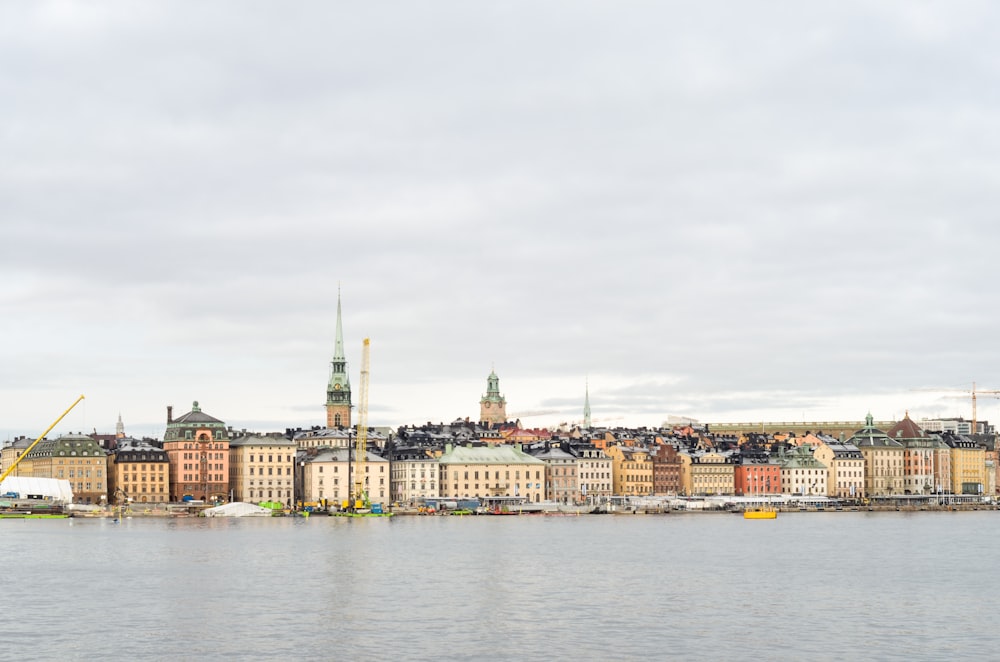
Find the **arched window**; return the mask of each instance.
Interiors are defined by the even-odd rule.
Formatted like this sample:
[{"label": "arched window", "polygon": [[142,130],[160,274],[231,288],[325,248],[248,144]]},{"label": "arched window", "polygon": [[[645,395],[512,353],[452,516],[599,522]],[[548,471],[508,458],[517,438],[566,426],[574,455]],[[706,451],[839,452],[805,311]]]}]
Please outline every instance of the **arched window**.
[{"label": "arched window", "polygon": [[334,421],[335,426],[339,427],[342,425],[342,421],[341,414],[337,413],[339,414],[335,414]]}]

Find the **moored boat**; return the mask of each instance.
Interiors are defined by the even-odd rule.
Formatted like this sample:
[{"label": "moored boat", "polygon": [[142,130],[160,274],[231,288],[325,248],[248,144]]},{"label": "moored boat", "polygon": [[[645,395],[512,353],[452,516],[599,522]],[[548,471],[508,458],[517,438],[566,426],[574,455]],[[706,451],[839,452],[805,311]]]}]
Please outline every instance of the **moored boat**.
[{"label": "moored boat", "polygon": [[776,519],[778,513],[774,510],[750,510],[744,511],[743,515],[745,519]]}]

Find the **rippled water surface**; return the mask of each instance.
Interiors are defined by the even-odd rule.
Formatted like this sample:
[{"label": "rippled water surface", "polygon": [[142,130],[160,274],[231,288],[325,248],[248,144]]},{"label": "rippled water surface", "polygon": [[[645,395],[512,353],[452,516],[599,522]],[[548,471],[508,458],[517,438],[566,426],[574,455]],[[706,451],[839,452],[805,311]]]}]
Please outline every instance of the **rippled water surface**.
[{"label": "rippled water surface", "polygon": [[533,517],[398,517],[390,519],[132,519],[118,525],[106,520],[0,520],[0,552],[4,561],[3,602],[7,616],[0,659],[247,660],[413,660],[864,659],[897,660],[998,659],[1000,639],[995,633],[1000,511],[964,513],[832,513],[784,514],[774,521],[748,521],[732,515]]}]

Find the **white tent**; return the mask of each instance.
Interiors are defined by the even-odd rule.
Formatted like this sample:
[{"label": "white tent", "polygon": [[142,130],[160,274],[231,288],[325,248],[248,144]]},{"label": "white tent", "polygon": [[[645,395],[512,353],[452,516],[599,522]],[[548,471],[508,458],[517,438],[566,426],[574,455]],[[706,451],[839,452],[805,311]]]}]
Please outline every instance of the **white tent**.
[{"label": "white tent", "polygon": [[60,479],[12,476],[5,479],[0,484],[0,495],[15,493],[21,498],[38,497],[48,499],[61,503],[71,503],[73,496],[69,481]]},{"label": "white tent", "polygon": [[203,511],[204,516],[209,517],[235,517],[258,516],[272,516],[272,510],[249,503],[241,502],[234,502],[215,507],[209,508]]}]

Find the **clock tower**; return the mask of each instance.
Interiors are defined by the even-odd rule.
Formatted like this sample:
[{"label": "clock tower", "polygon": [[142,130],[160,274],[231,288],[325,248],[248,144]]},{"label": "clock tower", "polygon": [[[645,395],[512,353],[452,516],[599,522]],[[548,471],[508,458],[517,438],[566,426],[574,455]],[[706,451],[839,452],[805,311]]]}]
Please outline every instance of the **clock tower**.
[{"label": "clock tower", "polygon": [[499,378],[492,370],[487,381],[487,393],[480,399],[480,421],[489,424],[503,423],[507,421],[506,406],[506,400],[499,390]]},{"label": "clock tower", "polygon": [[344,349],[340,293],[338,288],[338,297],[335,346],[334,354],[330,366],[330,376],[327,389],[326,412],[326,427],[331,428],[343,427],[348,429],[351,425],[351,391]]}]

